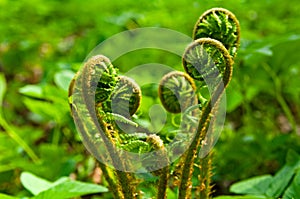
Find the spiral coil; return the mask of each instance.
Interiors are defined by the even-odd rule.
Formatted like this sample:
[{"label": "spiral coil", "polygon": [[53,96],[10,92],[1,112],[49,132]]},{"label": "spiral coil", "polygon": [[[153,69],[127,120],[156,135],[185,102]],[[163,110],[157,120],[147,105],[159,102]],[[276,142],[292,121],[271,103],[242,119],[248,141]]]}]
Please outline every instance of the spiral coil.
[{"label": "spiral coil", "polygon": [[226,48],[229,52],[233,59],[236,55],[237,50],[239,46],[240,34],[240,26],[238,21],[234,14],[226,9],[222,8],[214,8],[207,11],[201,15],[199,19],[196,23],[194,27],[193,34],[193,39],[195,40],[201,38],[210,38],[215,39],[221,42]]}]

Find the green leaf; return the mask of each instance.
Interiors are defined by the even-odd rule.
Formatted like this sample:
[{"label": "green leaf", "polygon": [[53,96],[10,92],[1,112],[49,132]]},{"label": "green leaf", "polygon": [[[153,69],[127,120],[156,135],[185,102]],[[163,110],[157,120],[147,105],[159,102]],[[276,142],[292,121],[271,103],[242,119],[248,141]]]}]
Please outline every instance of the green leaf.
[{"label": "green leaf", "polygon": [[19,198],[8,195],[0,193],[0,198],[3,199],[21,199]]},{"label": "green leaf", "polygon": [[41,98],[43,96],[43,92],[41,87],[37,85],[27,85],[19,89],[19,91],[20,93],[30,97],[34,97]]},{"label": "green leaf", "polygon": [[6,83],[5,77],[3,73],[0,73],[0,107],[2,107],[3,100],[5,92],[6,92],[6,86],[7,88]]},{"label": "green leaf", "polygon": [[291,150],[289,150],[287,156],[286,165],[277,172],[273,178],[273,182],[270,185],[266,192],[267,197],[268,196],[277,198],[281,196],[285,190],[295,174],[296,168],[297,170],[300,166],[300,157],[295,151]]},{"label": "green leaf", "polygon": [[35,195],[34,199],[65,199],[94,193],[107,192],[108,190],[107,188],[102,186],[89,183],[86,183],[77,181],[73,181],[66,177],[63,177],[54,182],[50,182],[46,180],[36,176],[31,173],[27,172],[23,172],[21,175],[21,182],[26,189],[30,191],[34,195]]},{"label": "green leaf", "polygon": [[300,155],[296,152],[293,150],[289,150],[286,157],[286,162],[287,164],[295,167],[295,169],[299,168],[300,166]]},{"label": "green leaf", "polygon": [[247,196],[220,196],[213,198],[216,199],[271,199],[264,196],[253,196],[249,195]]},{"label": "green leaf", "polygon": [[71,81],[75,74],[75,73],[69,70],[64,70],[62,71],[61,71],[55,74],[54,79],[54,83],[55,81],[56,85],[63,89],[63,90],[68,91],[68,88]]},{"label": "green leaf", "polygon": [[293,64],[298,62],[299,58],[295,52],[298,52],[300,43],[300,36],[298,35],[291,35],[293,36],[283,37],[277,44],[272,47],[272,50],[274,53],[271,60],[270,58],[270,64],[275,71],[280,71],[284,69],[286,69]]},{"label": "green leaf", "polygon": [[300,172],[298,172],[294,179],[292,183],[285,192],[283,196],[283,199],[287,199],[296,198],[300,196]]},{"label": "green leaf", "polygon": [[95,193],[107,192],[109,190],[107,188],[102,186],[89,183],[80,182],[76,181],[72,181],[68,179],[67,181],[63,181],[62,183],[59,183],[54,186],[47,190],[42,192],[33,198],[34,199],[46,199],[44,198],[51,199],[66,199],[74,197]]},{"label": "green leaf", "polygon": [[48,189],[52,186],[52,183],[44,179],[38,177],[31,173],[27,172],[23,172],[20,177],[22,185],[29,191],[34,195],[36,195],[43,191],[47,190]]},{"label": "green leaf", "polygon": [[260,91],[258,87],[254,86],[249,86],[246,91],[245,96],[245,98],[249,101],[251,101],[259,92]]},{"label": "green leaf", "polygon": [[65,113],[66,114],[68,110],[68,106],[64,106],[60,104],[52,102],[46,101],[37,100],[30,98],[26,98],[28,97],[24,98],[23,102],[30,111],[37,114],[41,116],[45,119],[49,120],[53,120],[61,122],[64,121],[65,117]]},{"label": "green leaf", "polygon": [[272,176],[270,175],[262,175],[264,176],[259,176],[251,178],[238,182],[234,184],[230,187],[230,192],[240,194],[262,195],[266,194],[265,193],[265,191],[269,186],[272,181]]}]

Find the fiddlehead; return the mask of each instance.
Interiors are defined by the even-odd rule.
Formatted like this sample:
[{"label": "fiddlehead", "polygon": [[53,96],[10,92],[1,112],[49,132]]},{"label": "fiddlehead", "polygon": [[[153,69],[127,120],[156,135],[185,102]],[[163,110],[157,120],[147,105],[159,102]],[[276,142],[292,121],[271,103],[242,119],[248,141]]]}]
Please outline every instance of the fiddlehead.
[{"label": "fiddlehead", "polygon": [[[214,8],[209,10],[202,14],[197,22],[196,22],[193,33],[193,38],[197,40],[200,38],[211,38],[220,41],[225,47],[228,51],[232,58],[235,58],[237,50],[239,46],[240,38],[240,28],[239,23],[234,14],[227,10],[222,8]],[[211,185],[210,187],[211,168],[208,166],[211,165],[211,159],[212,155],[208,154],[204,159],[198,160],[201,167],[200,171],[199,180],[200,184],[197,188],[196,194],[202,198],[208,198],[210,193]],[[219,69],[219,74],[223,75],[224,87],[226,87],[230,79],[230,76],[225,77],[227,73],[221,70],[220,67],[216,67]],[[205,137],[207,133],[212,134],[212,132],[207,132],[207,126],[206,129],[203,128],[201,135],[203,142],[207,142]],[[212,105],[214,104],[210,105],[215,109],[217,109],[218,104]],[[212,144],[213,140],[209,139],[208,141],[208,145]],[[219,96],[212,100],[218,101]],[[193,74],[195,77],[200,74],[196,72],[197,75]],[[222,92],[222,88],[218,89],[220,90],[217,92]],[[207,116],[208,122],[211,117]],[[184,64],[185,68],[188,69],[188,67]],[[224,54],[224,50],[222,50]],[[218,66],[218,64],[215,65]]]},{"label": "fiddlehead", "polygon": [[162,79],[159,85],[159,96],[161,101],[163,105],[166,110],[172,113],[179,113],[183,111],[192,105],[196,103],[195,93],[196,87],[194,82],[192,78],[191,78],[186,74],[182,72],[174,71],[176,72],[171,72],[165,75]]},{"label": "fiddlehead", "polygon": [[103,108],[105,112],[111,112],[115,114],[121,115],[128,118],[135,113],[138,109],[140,105],[141,97],[141,90],[139,86],[132,79],[125,76],[119,76],[118,82],[117,83],[109,99],[103,103]]},{"label": "fiddlehead", "polygon": [[192,186],[191,179],[195,157],[196,157],[202,142],[206,137],[209,122],[214,113],[212,112],[217,106],[217,104],[225,88],[228,84],[231,78],[233,62],[229,53],[223,45],[223,44],[216,40],[207,38],[202,38],[194,41],[186,50],[183,56],[183,64],[186,71],[189,74],[198,81],[205,83],[210,87],[214,87],[211,92],[211,97],[204,107],[203,107],[197,130],[194,138],[186,154],[186,155],[182,171],[182,176],[179,189],[179,198],[189,198]]},{"label": "fiddlehead", "polygon": [[[146,153],[151,152],[155,155],[159,155],[160,160],[154,169],[151,167],[151,171],[156,170],[160,170],[162,161],[166,166],[168,159],[167,154],[164,150],[164,146],[162,141],[158,136],[150,135],[143,133],[134,133],[139,131],[138,124],[131,120],[131,116],[136,112],[140,104],[141,98],[141,91],[138,85],[130,78],[123,76],[118,76],[117,69],[114,69],[108,58],[101,56],[96,56],[88,60],[82,69],[71,82],[69,90],[70,90],[69,98],[73,111],[77,112],[77,108],[81,109],[85,106],[83,113],[95,113],[95,116],[88,119],[73,118],[77,121],[80,121],[80,128],[85,140],[90,143],[90,147],[93,147],[93,151],[104,160],[111,159],[112,165],[116,168],[121,168],[122,170],[117,169],[112,173],[117,176],[113,177],[106,171],[107,180],[110,184],[111,190],[113,190],[116,198],[136,198],[140,194],[135,191],[135,183],[137,182],[131,173],[122,172],[131,167],[130,160],[126,152],[144,155],[143,157],[147,157]],[[167,172],[165,167],[164,172],[160,172],[162,176],[159,185],[160,195],[164,196],[167,185]],[[100,154],[101,149],[94,148],[99,142],[104,142],[108,154]],[[79,96],[75,97],[82,99],[80,102],[85,104],[76,103],[72,104],[74,89]],[[99,127],[98,132],[92,134],[94,126]],[[144,167],[150,166],[146,160],[142,163]],[[102,169],[110,170],[103,165]],[[111,177],[118,181],[112,182]],[[131,130],[133,133],[126,134]],[[140,156],[131,156],[135,158]],[[153,156],[147,160],[153,159]],[[83,120],[87,121],[84,124]]]},{"label": "fiddlehead", "polygon": [[221,42],[213,39],[207,38],[196,39],[192,44],[190,44],[187,48],[183,56],[183,65],[186,72],[194,79],[200,81],[205,81],[205,83],[212,83],[214,84],[209,86],[213,87],[222,81],[227,82],[229,81],[231,75],[228,71],[233,62],[228,52]]},{"label": "fiddlehead", "polygon": [[137,133],[138,124],[131,120],[131,116],[137,111],[140,105],[141,97],[141,90],[139,86],[134,82],[134,80],[125,76],[119,76],[119,80],[110,96],[106,101],[101,104],[98,111],[103,111],[105,116],[103,121],[107,124],[110,124],[110,131],[114,139],[116,146],[124,150],[135,153],[144,153],[150,151],[150,145],[146,142],[147,134],[143,133]]},{"label": "fiddlehead", "polygon": [[194,26],[193,37],[194,40],[201,38],[210,38],[215,39],[221,42],[226,48],[228,50],[230,55],[234,58],[236,54],[237,50],[239,46],[240,34],[240,30],[239,23],[234,14],[227,10],[223,8],[214,8],[207,11],[201,15],[199,19]]},{"label": "fiddlehead", "polygon": [[[113,66],[108,58],[102,55],[98,55],[89,59],[83,69],[83,73],[85,74],[86,80],[86,88],[88,92],[95,91],[94,95],[95,97],[95,104],[103,102],[108,99],[111,94],[113,91],[118,81],[118,70]],[[101,76],[99,80],[95,80],[94,78],[98,78],[94,75],[98,75],[101,74]]]},{"label": "fiddlehead", "polygon": [[[114,182],[110,179],[107,179],[116,198],[136,198],[138,194],[137,194],[133,185],[134,178],[131,174],[124,172],[127,167],[117,149],[115,136],[118,137],[118,131],[114,127],[114,120],[111,119],[111,115],[107,114],[106,113],[102,106],[105,102],[110,100],[120,79],[118,75],[118,70],[114,68],[109,59],[102,55],[98,55],[91,58],[86,62],[81,70],[77,74],[75,78],[70,85],[70,90],[69,99],[72,105],[73,116],[84,140],[87,144],[90,151],[102,160],[108,160],[115,168],[119,168],[114,171],[116,182]],[[102,147],[97,147],[95,146],[102,144]],[[101,168],[105,169],[107,167],[104,166]],[[107,175],[108,178],[113,176]]]}]

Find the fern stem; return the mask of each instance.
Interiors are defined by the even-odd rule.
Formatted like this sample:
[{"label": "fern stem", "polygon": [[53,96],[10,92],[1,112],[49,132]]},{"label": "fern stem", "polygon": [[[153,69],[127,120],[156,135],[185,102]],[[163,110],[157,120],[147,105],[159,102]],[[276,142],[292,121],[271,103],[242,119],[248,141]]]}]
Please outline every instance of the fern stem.
[{"label": "fern stem", "polygon": [[[113,193],[114,197],[117,199],[123,199],[125,198],[123,193],[122,192],[118,187],[117,183],[113,181],[113,179],[109,174],[106,166],[99,161],[99,165],[103,173],[103,174],[109,185],[109,187]],[[74,108],[72,110],[72,115],[75,120],[79,121],[81,122],[77,122],[78,128],[85,132],[80,135],[82,135],[84,140],[90,140],[90,137],[88,136],[88,132],[86,132],[86,127],[85,129],[82,120],[78,115],[78,114],[76,110],[78,109]],[[88,150],[96,152],[98,157],[99,157],[102,159],[103,159],[103,155],[98,153],[96,147],[93,145],[89,145],[89,146]]]},{"label": "fern stem", "polygon": [[169,170],[169,166],[167,166],[161,169],[161,173],[158,185],[158,188],[157,199],[165,199],[167,198],[167,194],[166,192],[168,185]]},{"label": "fern stem", "polygon": [[101,138],[102,139],[107,152],[111,160],[112,164],[115,168],[121,168],[115,171],[117,177],[118,183],[121,187],[121,189],[125,199],[131,199],[136,198],[135,186],[133,188],[131,181],[129,173],[123,172],[125,168],[124,162],[122,160],[109,133],[105,127],[106,126],[104,123],[103,118],[97,116],[95,112],[95,105],[94,107],[95,101],[94,96],[91,96],[89,92],[86,88],[90,88],[89,82],[89,78],[91,74],[88,66],[83,68],[83,73],[81,77],[78,77],[76,81],[80,81],[81,89],[82,93],[83,103],[85,104],[88,111],[91,115],[91,119],[97,128]]},{"label": "fern stem", "polygon": [[[130,175],[127,173],[119,170],[115,170],[116,173],[118,181],[121,186],[122,191],[124,195],[125,199],[129,199],[136,198],[135,190],[131,183]],[[120,157],[117,151],[116,150],[112,140],[107,140],[107,137],[101,133],[100,133],[105,144],[110,156],[113,165],[119,164],[121,164],[117,166],[121,168],[124,170],[124,163],[122,162]],[[105,132],[107,130],[103,127],[105,126],[102,120],[99,117],[99,124],[102,130]],[[108,132],[104,133],[107,134],[108,134]]]},{"label": "fern stem", "polygon": [[211,192],[212,185],[211,187],[212,165],[212,153],[209,153],[206,157],[201,159],[199,164],[200,166],[200,173],[198,177],[199,179],[199,186],[198,186],[195,194],[199,196],[197,198],[205,199],[209,199],[212,191]]},{"label": "fern stem", "polygon": [[130,199],[137,198],[137,193],[135,191],[135,187],[133,187],[131,183],[130,176],[128,173],[122,171],[116,170],[117,176],[122,187],[122,191],[123,191],[125,198],[126,199]]},{"label": "fern stem", "polygon": [[207,133],[201,133],[207,131],[206,129],[206,125],[205,125],[207,118],[208,118],[211,111],[211,106],[207,106],[204,110],[199,122],[199,126],[201,130],[197,132],[193,141],[190,146],[189,150],[187,151],[185,159],[182,170],[182,175],[179,187],[179,192],[178,199],[186,199],[190,198],[190,192],[192,187],[191,178],[193,170],[194,161],[196,157],[197,149],[200,144],[201,139],[201,135]]},{"label": "fern stem", "polygon": [[108,183],[109,184],[109,188],[110,190],[113,194],[115,199],[123,199],[124,197],[123,193],[121,191],[117,186],[115,182],[113,180],[112,176],[109,175],[108,169],[103,163],[99,162],[99,167],[101,168],[103,175]]},{"label": "fern stem", "polygon": [[213,109],[215,108],[223,93],[225,88],[228,84],[231,78],[232,72],[232,66],[233,64],[231,59],[229,58],[228,62],[229,66],[228,68],[227,66],[224,73],[223,82],[219,83],[209,102],[204,108],[198,124],[198,130],[187,152],[187,154],[184,163],[182,172],[182,176],[179,188],[179,199],[185,199],[189,197],[192,186],[191,182],[191,178],[193,170],[193,166],[195,158],[196,158],[198,149],[203,139],[205,139],[207,133],[209,121],[212,114]]}]

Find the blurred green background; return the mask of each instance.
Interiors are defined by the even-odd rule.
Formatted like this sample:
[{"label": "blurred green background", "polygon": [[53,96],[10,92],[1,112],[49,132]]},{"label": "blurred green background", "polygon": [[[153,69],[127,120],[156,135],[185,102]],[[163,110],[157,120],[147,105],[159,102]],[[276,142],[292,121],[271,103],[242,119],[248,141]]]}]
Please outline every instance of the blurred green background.
[{"label": "blurred green background", "polygon": [[[269,173],[273,174],[284,164],[287,151],[292,149],[300,153],[300,61],[299,57],[300,43],[300,5],[298,0],[283,1],[275,0],[179,0],[175,1],[165,0],[140,1],[126,0],[121,1],[103,0],[67,0],[63,1],[55,0],[0,0],[0,100],[1,104],[0,137],[0,192],[15,195],[25,196],[30,194],[21,186],[19,178],[22,171],[28,171],[52,181],[62,176],[70,176],[82,181],[100,183],[96,162],[82,145],[70,114],[67,96],[68,83],[90,51],[100,43],[111,36],[122,31],[142,27],[159,27],[172,29],[191,36],[194,24],[202,12],[213,7],[223,7],[233,12],[240,21],[241,29],[241,45],[234,68],[233,79],[227,91],[227,116],[224,130],[215,148],[213,181],[216,190],[215,195],[227,194],[229,185],[236,181],[257,175]],[[138,64],[154,62],[180,66],[180,60],[159,51],[146,50],[134,55],[134,59],[129,55],[117,60],[116,65],[124,66],[123,70]]]}]

